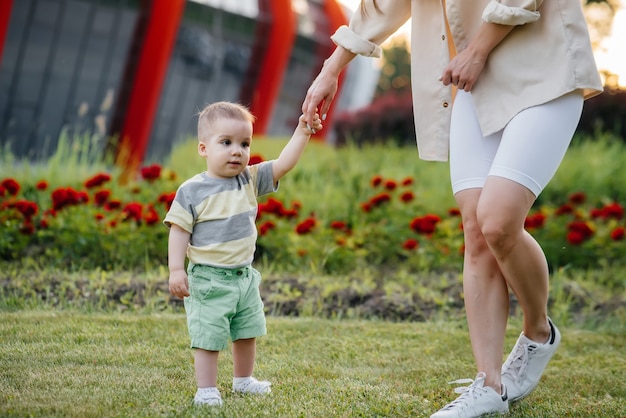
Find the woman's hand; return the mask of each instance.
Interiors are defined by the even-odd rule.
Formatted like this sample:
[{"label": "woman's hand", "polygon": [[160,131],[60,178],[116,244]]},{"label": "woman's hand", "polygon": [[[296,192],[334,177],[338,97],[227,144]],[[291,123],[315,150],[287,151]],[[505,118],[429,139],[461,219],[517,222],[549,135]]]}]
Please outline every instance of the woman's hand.
[{"label": "woman's hand", "polygon": [[307,92],[307,94],[302,106],[302,110],[306,122],[310,127],[314,128],[315,122],[315,115],[319,112],[322,116],[323,121],[338,90],[338,78],[339,74],[333,74],[329,71],[322,70],[313,82]]},{"label": "woman's hand", "polygon": [[512,30],[514,26],[483,22],[467,47],[459,52],[448,64],[445,68],[439,80],[446,86],[451,84],[455,86],[459,89],[467,92],[471,91],[483,70],[489,55]]},{"label": "woman's hand", "polygon": [[446,86],[451,84],[464,91],[469,92],[473,87],[481,73],[485,65],[487,57],[477,52],[473,48],[468,47],[455,56],[448,64],[439,80]]}]

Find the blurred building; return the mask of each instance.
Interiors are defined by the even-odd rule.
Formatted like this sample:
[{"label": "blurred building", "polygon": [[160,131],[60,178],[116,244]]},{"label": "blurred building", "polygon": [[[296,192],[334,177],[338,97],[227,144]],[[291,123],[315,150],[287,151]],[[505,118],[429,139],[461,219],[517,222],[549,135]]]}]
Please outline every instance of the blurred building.
[{"label": "blurred building", "polygon": [[[256,135],[286,136],[294,129],[307,88],[334,47],[328,36],[340,25],[347,23],[346,11],[334,0],[0,0],[0,152],[9,151],[17,157],[44,158],[53,153],[62,135],[104,147],[109,138],[118,138],[113,147],[125,144],[136,165],[144,160],[157,160],[167,155],[176,142],[195,135],[198,112],[208,103],[220,100],[237,101],[249,106],[257,118]],[[377,74],[370,63],[364,64],[357,60],[351,67],[350,84],[345,86],[335,108],[358,107],[371,100]]]}]

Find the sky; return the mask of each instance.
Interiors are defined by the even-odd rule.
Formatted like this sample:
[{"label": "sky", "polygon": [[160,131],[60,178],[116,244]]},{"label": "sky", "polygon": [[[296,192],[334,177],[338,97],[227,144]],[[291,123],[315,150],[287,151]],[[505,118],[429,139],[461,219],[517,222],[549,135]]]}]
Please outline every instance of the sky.
[{"label": "sky", "polygon": [[[618,76],[617,83],[620,88],[626,88],[626,0],[620,0],[621,7],[616,12],[611,29],[610,35],[603,39],[594,52],[597,66],[600,71],[607,71]],[[360,0],[339,0],[339,2],[345,5],[352,10],[356,10]],[[410,30],[408,25],[404,25],[397,33],[397,36],[406,36]]]}]

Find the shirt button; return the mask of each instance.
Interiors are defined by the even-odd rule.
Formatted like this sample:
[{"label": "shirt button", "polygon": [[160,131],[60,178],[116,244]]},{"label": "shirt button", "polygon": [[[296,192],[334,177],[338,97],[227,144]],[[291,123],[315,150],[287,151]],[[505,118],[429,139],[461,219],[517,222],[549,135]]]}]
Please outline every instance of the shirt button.
[{"label": "shirt button", "polygon": [[445,35],[442,35],[441,38],[443,40],[445,40]]},{"label": "shirt button", "polygon": [[443,102],[442,106],[445,108],[447,108],[449,104],[447,103],[449,102]]},{"label": "shirt button", "polygon": [[243,273],[241,270],[238,270],[237,273],[237,275],[241,276]]}]

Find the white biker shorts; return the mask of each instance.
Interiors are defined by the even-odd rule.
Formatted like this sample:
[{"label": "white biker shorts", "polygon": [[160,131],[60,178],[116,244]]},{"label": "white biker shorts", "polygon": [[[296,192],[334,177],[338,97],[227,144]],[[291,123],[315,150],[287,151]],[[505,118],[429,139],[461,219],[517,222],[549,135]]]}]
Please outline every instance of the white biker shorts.
[{"label": "white biker shorts", "polygon": [[450,132],[450,168],[452,187],[454,193],[471,188],[483,188],[487,176],[504,177],[525,186],[537,197],[557,171],[574,134],[582,113],[583,97],[580,91],[575,91],[544,104],[525,109],[516,115],[502,131],[483,137],[477,118],[470,92],[458,91],[453,105]]}]

